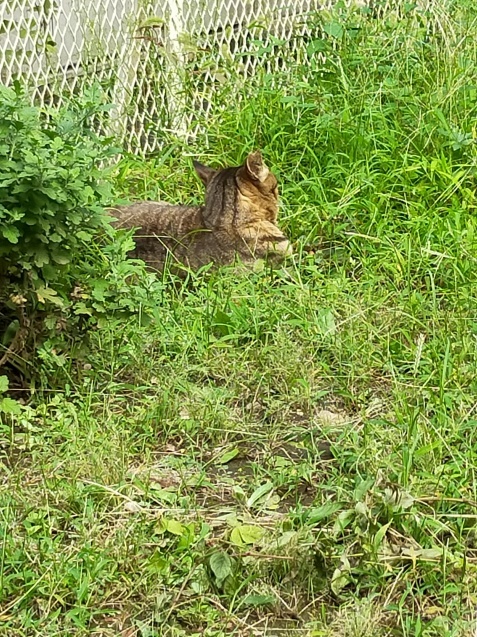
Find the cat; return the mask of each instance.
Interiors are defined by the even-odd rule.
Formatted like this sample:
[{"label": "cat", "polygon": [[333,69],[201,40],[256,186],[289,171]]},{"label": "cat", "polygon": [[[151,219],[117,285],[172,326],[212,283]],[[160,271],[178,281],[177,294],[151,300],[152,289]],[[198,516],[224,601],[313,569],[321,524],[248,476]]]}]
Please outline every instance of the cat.
[{"label": "cat", "polygon": [[250,267],[261,258],[276,266],[292,253],[291,244],[277,225],[278,201],[278,186],[276,178],[263,161],[260,151],[256,151],[248,155],[243,165],[216,170],[194,160],[193,165],[199,177],[206,187],[205,204],[201,206],[172,205],[159,201],[144,201],[111,209],[110,213],[115,217],[114,226],[118,228],[137,228],[134,236],[135,248],[129,255],[143,260],[149,268],[161,272],[168,260],[172,270],[180,273],[184,271],[183,265],[195,271],[210,263],[216,266],[233,264],[238,260]]}]

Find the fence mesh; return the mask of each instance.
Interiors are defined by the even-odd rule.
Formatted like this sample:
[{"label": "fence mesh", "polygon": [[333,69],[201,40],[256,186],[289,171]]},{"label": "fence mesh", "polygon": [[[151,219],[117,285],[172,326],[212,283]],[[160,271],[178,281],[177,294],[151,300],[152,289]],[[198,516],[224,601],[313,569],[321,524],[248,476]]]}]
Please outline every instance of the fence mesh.
[{"label": "fence mesh", "polygon": [[[323,20],[318,17],[337,3],[331,0],[216,0],[102,0],[11,0],[0,4],[0,80],[7,85],[19,78],[31,88],[34,101],[42,105],[61,104],[64,99],[79,92],[94,81],[100,84],[116,108],[108,116],[108,124],[127,148],[137,153],[157,150],[161,143],[160,130],[180,135],[194,134],[212,111],[223,105],[218,98],[222,87],[231,81],[231,74],[251,83],[259,71],[280,72],[308,55],[320,55],[319,47],[313,46],[322,33]],[[342,8],[354,4],[357,10],[377,11],[413,4],[389,0],[369,6],[362,0],[341,0]],[[433,0],[421,0],[421,10],[432,10]]]}]

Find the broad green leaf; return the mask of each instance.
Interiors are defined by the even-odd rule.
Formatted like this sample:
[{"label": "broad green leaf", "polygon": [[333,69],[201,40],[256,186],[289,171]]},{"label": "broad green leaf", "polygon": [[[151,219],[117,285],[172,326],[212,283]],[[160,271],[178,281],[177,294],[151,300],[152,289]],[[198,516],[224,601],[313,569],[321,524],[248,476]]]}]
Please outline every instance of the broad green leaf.
[{"label": "broad green leaf", "polygon": [[314,53],[319,52],[328,51],[329,45],[325,40],[321,39],[313,40],[307,45],[307,55],[311,57]]},{"label": "broad green leaf", "polygon": [[210,556],[209,560],[209,564],[212,571],[217,580],[217,583],[220,585],[228,576],[232,574],[232,563],[231,559],[227,553],[223,552],[216,552]]},{"label": "broad green leaf", "polygon": [[81,214],[72,212],[68,214],[69,221],[75,225],[79,225],[82,220],[82,218]]},{"label": "broad green leaf", "polygon": [[382,542],[384,537],[385,537],[387,531],[391,524],[391,522],[388,522],[388,523],[384,525],[378,530],[374,536],[373,541],[373,545],[376,550],[378,549]]},{"label": "broad green leaf", "polygon": [[281,548],[291,543],[297,536],[297,535],[296,531],[285,531],[277,540],[276,545]]},{"label": "broad green leaf", "polygon": [[340,568],[336,568],[334,572],[332,578],[331,584],[331,588],[334,594],[338,596],[342,589],[349,584],[351,580],[347,572],[343,572]]},{"label": "broad green leaf", "polygon": [[183,526],[179,521],[173,519],[169,519],[164,521],[165,522],[166,530],[170,533],[178,536],[182,535],[184,531],[184,527]]},{"label": "broad green leaf", "polygon": [[400,493],[399,504],[402,509],[408,509],[414,504],[415,500],[413,496],[407,492],[405,491],[401,491]]},{"label": "broad green leaf", "polygon": [[216,464],[225,464],[232,460],[234,458],[240,453],[238,448],[234,448],[225,452],[215,460]]},{"label": "broad green leaf", "polygon": [[62,299],[58,296],[56,290],[50,288],[44,287],[40,287],[35,291],[39,302],[44,304],[49,302],[59,307],[63,307],[64,303]]},{"label": "broad green leaf", "polygon": [[104,280],[95,280],[92,289],[92,296],[98,301],[105,301],[105,297],[104,292],[109,288],[109,282]]},{"label": "broad green leaf", "polygon": [[323,31],[332,37],[336,39],[342,39],[344,32],[342,25],[337,22],[331,22],[323,26]]},{"label": "broad green leaf", "polygon": [[92,238],[92,234],[88,232],[81,230],[76,233],[77,238],[81,239],[83,241],[90,242]]},{"label": "broad green leaf", "polygon": [[74,313],[77,315],[86,315],[91,316],[92,314],[92,309],[85,304],[84,302],[80,301],[81,302],[77,302],[74,306]]},{"label": "broad green leaf", "polygon": [[16,401],[7,397],[0,400],[0,412],[7,414],[17,415],[21,415],[21,405]]},{"label": "broad green leaf", "polygon": [[2,343],[5,347],[9,346],[15,337],[20,327],[19,321],[16,319],[11,321],[5,330],[3,334]]},{"label": "broad green leaf", "polygon": [[244,546],[244,542],[243,542],[239,527],[235,527],[232,531],[230,535],[230,541],[233,545],[238,546]]},{"label": "broad green leaf", "polygon": [[17,244],[20,234],[19,230],[15,227],[11,226],[13,227],[2,227],[1,231],[3,235],[9,242],[13,244]]},{"label": "broad green leaf", "polygon": [[159,551],[155,551],[155,553],[151,557],[148,562],[145,563],[145,569],[149,572],[157,574],[157,573],[161,573],[165,571],[169,565],[169,561],[165,558],[162,555]]},{"label": "broad green leaf", "polygon": [[223,336],[231,335],[233,332],[233,322],[231,317],[220,309],[216,311],[213,324],[215,329]]},{"label": "broad green leaf", "polygon": [[36,266],[40,268],[45,265],[49,263],[50,259],[48,253],[45,248],[41,247],[38,247],[35,252],[34,258],[34,262]]},{"label": "broad green leaf", "polygon": [[364,516],[362,517],[367,517],[369,513],[369,509],[367,504],[365,503],[367,502],[361,502],[361,501],[356,503],[355,508],[355,512],[359,515]]},{"label": "broad green leaf", "polygon": [[167,521],[162,518],[160,518],[156,523],[154,527],[154,532],[159,535],[163,535],[166,532],[167,528]]},{"label": "broad green leaf", "polygon": [[154,491],[154,496],[158,499],[169,504],[173,504],[177,499],[177,490],[170,491],[170,490],[162,488],[159,484],[151,483],[149,488]]},{"label": "broad green leaf", "polygon": [[232,544],[242,547],[248,545],[252,545],[258,543],[263,538],[265,531],[260,527],[252,525],[238,525],[231,531],[230,540]]},{"label": "broad green leaf", "polygon": [[62,202],[66,202],[68,197],[66,193],[54,187],[40,186],[38,190],[54,201]]},{"label": "broad green leaf", "polygon": [[52,281],[57,277],[58,273],[58,269],[57,267],[50,264],[46,264],[42,269],[43,279],[46,281]]},{"label": "broad green leaf", "polygon": [[342,555],[340,567],[336,568],[333,574],[331,584],[331,588],[334,594],[338,596],[341,591],[347,584],[351,582],[350,571],[351,573],[351,567],[348,558]]},{"label": "broad green leaf", "polygon": [[52,258],[54,262],[60,265],[65,265],[69,263],[71,259],[70,258],[68,254],[64,252],[56,252],[56,251],[52,253]]},{"label": "broad green leaf", "polygon": [[271,482],[267,482],[257,488],[252,494],[247,501],[247,507],[252,507],[260,500],[271,491],[273,490],[273,485]]},{"label": "broad green leaf", "polygon": [[5,375],[1,375],[3,376],[0,376],[0,392],[2,393],[8,390],[9,385],[9,381],[7,377]]},{"label": "broad green leaf", "polygon": [[333,529],[333,535],[336,536],[340,535],[345,529],[352,521],[355,517],[355,511],[352,509],[347,509],[340,512],[335,521]]},{"label": "broad green leaf", "polygon": [[245,606],[249,606],[256,607],[265,606],[273,604],[277,601],[275,597],[271,595],[249,594],[243,599],[241,603]]},{"label": "broad green leaf", "polygon": [[334,316],[333,312],[329,309],[321,309],[317,314],[317,320],[316,325],[320,334],[323,336],[333,336],[336,332],[336,325]]},{"label": "broad green leaf", "polygon": [[359,502],[363,498],[369,489],[374,485],[375,479],[373,478],[369,478],[365,480],[361,480],[354,490],[354,500]]},{"label": "broad green leaf", "polygon": [[306,525],[312,525],[324,519],[328,518],[338,511],[342,509],[342,504],[338,502],[325,502],[322,506],[315,508],[309,509],[306,519]]}]

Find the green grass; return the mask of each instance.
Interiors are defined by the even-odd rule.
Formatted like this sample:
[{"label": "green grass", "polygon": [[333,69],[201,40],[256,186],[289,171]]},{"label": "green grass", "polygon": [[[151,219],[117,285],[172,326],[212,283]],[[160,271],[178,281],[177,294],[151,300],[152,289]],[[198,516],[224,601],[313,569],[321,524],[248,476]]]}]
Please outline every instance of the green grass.
[{"label": "green grass", "polygon": [[193,277],[187,286],[159,285],[155,310],[131,319],[110,318],[88,334],[88,347],[65,360],[44,346],[36,390],[21,416],[5,418],[1,430],[0,533],[0,636],[120,636],[125,637],[259,635],[451,637],[474,634],[477,593],[477,505],[476,218],[477,24],[472,3],[461,0],[426,17],[412,11],[399,18],[374,19],[353,13],[330,18],[344,27],[344,35],[330,46],[327,63],[296,64],[289,78],[263,76],[259,85],[231,86],[228,109],[212,116],[192,147],[173,140],[162,155],[145,161],[128,156],[116,168],[119,195],[199,202],[203,192],[191,168],[191,154],[221,166],[238,160],[258,146],[279,177],[282,191],[282,224],[294,242],[297,256],[282,270],[239,276],[229,270]]}]

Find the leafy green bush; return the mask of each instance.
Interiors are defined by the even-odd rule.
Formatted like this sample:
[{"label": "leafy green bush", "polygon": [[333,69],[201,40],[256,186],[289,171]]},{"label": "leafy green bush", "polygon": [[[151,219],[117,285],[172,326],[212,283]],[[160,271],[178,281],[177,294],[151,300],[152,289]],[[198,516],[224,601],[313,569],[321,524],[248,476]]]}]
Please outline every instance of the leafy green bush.
[{"label": "leafy green bush", "polygon": [[117,151],[109,139],[93,132],[91,124],[99,111],[109,107],[102,103],[101,95],[94,88],[66,108],[47,111],[31,106],[26,96],[18,86],[13,89],[0,86],[0,366],[9,359],[26,374],[29,355],[40,347],[53,349],[63,343],[74,341],[79,332],[74,327],[84,328],[96,323],[100,315],[142,312],[144,304],[154,307],[147,300],[150,289],[157,286],[141,265],[127,260],[127,251],[132,247],[130,233],[113,231],[103,208],[113,200],[109,179],[108,161]]},{"label": "leafy green bush", "polygon": [[87,125],[100,107],[97,96],[92,92],[81,101],[68,109],[44,112],[30,105],[22,91],[0,87],[0,259],[3,272],[10,277],[28,272],[31,280],[56,281],[62,276],[61,266],[69,264],[105,222],[103,206],[110,201],[111,193],[100,164],[115,152],[109,141],[94,134]]}]

